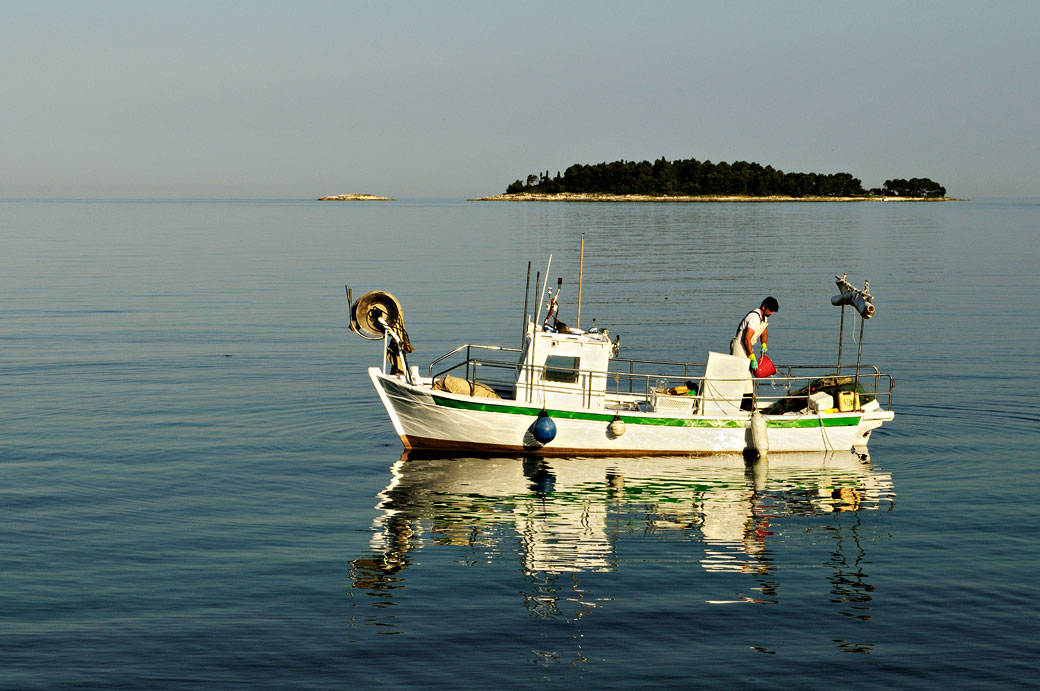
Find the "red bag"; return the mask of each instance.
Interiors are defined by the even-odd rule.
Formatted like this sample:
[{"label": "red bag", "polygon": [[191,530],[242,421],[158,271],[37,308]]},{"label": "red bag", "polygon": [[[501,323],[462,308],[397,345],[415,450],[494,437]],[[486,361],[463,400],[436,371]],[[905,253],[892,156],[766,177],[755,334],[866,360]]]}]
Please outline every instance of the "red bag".
[{"label": "red bag", "polygon": [[770,376],[776,373],[776,368],[772,361],[766,354],[762,354],[758,362],[758,366],[755,372],[755,377],[761,378]]}]

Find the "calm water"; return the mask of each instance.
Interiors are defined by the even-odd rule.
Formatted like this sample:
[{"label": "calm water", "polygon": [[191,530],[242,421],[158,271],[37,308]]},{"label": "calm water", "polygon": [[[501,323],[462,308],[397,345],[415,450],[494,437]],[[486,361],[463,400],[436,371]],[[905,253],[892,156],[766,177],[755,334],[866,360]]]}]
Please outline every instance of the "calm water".
[{"label": "calm water", "polygon": [[[0,211],[0,688],[224,688],[595,687],[712,687],[1028,686],[1035,683],[1038,490],[1035,295],[1040,204],[1031,201],[936,204],[564,205],[407,201],[378,204],[322,204],[306,201],[1,201]],[[879,311],[864,331],[863,358],[894,374],[896,421],[873,436],[869,461],[847,455],[782,458],[747,468],[742,459],[402,459],[400,446],[364,372],[381,351],[347,331],[344,282],[356,292],[385,289],[401,300],[418,363],[465,342],[519,345],[527,264],[565,279],[562,318],[573,317],[581,233],[586,239],[582,320],[621,333],[624,356],[703,360],[708,349],[725,350],[737,321],[767,293],[781,302],[769,336],[773,360],[829,363],[835,358],[839,312],[829,304],[835,273],[869,283]]]}]

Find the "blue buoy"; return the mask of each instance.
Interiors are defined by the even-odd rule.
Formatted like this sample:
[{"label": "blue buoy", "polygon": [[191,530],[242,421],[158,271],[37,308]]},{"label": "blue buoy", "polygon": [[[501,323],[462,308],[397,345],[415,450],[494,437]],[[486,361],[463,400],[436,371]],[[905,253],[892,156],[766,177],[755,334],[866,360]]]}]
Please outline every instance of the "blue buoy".
[{"label": "blue buoy", "polygon": [[557,431],[554,421],[550,418],[545,410],[543,410],[532,426],[532,434],[537,441],[541,444],[546,444],[550,442],[555,438]]}]

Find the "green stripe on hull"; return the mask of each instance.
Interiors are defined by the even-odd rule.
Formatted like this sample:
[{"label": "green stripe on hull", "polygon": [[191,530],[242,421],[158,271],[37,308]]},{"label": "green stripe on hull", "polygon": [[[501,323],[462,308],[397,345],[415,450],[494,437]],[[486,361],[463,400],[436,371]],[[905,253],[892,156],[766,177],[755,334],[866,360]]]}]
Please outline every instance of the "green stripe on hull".
[{"label": "green stripe on hull", "polygon": [[[627,415],[618,415],[627,424],[658,426],[721,428],[746,428],[746,423],[742,420],[667,418]],[[537,417],[542,409],[529,407],[455,400],[439,396],[433,394],[432,399],[438,406],[471,411],[489,412]],[[856,417],[812,418],[789,420],[767,419],[767,427],[780,429],[857,426],[861,417]],[[611,422],[615,415],[561,410],[547,410],[549,416],[554,418],[604,422]]]},{"label": "green stripe on hull", "polygon": [[834,427],[857,426],[862,418],[858,417],[825,418],[816,418],[793,420],[767,420],[767,428],[800,428],[825,427]]}]

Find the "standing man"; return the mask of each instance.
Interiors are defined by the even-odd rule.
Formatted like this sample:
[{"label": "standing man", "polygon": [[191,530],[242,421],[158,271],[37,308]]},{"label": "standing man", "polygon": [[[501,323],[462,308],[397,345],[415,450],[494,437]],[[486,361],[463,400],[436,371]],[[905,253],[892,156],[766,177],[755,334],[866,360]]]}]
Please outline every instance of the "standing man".
[{"label": "standing man", "polygon": [[763,300],[760,307],[748,313],[741,322],[734,337],[731,342],[731,355],[739,355],[749,358],[749,368],[753,374],[757,368],[756,356],[752,346],[761,338],[761,351],[764,355],[767,351],[768,331],[768,318],[780,310],[776,299],[770,296]]}]

